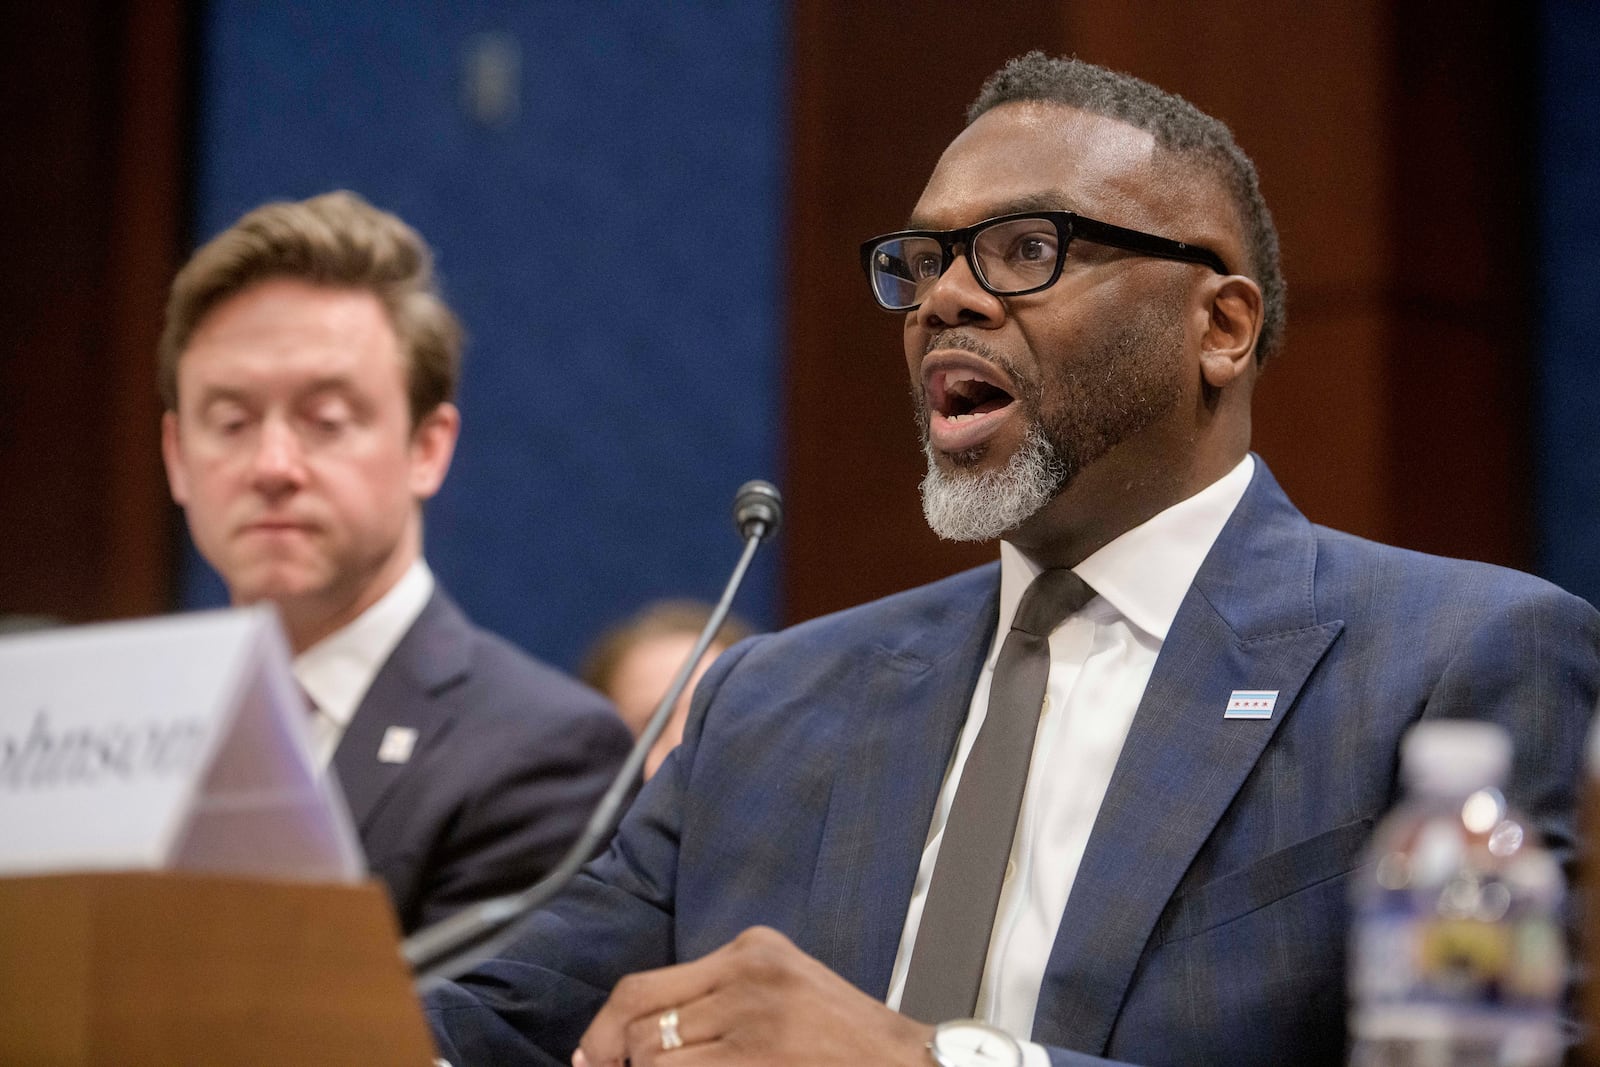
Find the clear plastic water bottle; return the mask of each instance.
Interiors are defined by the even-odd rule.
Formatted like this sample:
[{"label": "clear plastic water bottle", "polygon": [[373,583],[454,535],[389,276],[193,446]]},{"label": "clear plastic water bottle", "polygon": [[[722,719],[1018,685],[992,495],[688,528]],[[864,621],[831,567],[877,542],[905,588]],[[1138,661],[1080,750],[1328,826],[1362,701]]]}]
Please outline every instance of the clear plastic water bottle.
[{"label": "clear plastic water bottle", "polygon": [[1560,1013],[1567,970],[1562,921],[1563,875],[1525,818],[1509,809],[1500,790],[1510,766],[1511,742],[1504,730],[1491,723],[1442,719],[1419,724],[1402,743],[1402,771],[1408,798],[1379,825],[1368,855],[1374,862],[1355,880],[1350,968],[1352,1067],[1543,1067],[1560,1064],[1563,1054]]}]

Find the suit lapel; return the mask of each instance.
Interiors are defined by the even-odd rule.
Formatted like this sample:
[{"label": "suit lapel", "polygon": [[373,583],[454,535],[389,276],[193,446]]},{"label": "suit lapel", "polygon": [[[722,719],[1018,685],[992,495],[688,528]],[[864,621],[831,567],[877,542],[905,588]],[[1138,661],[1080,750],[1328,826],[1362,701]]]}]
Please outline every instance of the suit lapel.
[{"label": "suit lapel", "polygon": [[991,642],[998,615],[999,567],[992,565],[952,579],[950,595],[912,619],[887,621],[881,629],[885,635],[907,635],[896,647],[875,646],[863,661],[856,678],[837,687],[858,705],[856,740],[842,756],[834,779],[808,907],[806,942],[812,954],[861,989],[881,999],[886,994],[926,836],[948,762],[968,711],[971,695]]},{"label": "suit lapel", "polygon": [[[452,722],[446,692],[468,672],[470,627],[463,614],[438,588],[375,677],[352,718],[333,757],[333,765],[355,824],[362,831],[394,784]],[[409,760],[398,763],[380,761],[378,754],[386,734],[393,728],[417,731]]]},{"label": "suit lapel", "polygon": [[[1308,522],[1294,510],[1258,457],[1252,484],[1202,566],[1171,627],[1117,763],[1066,906],[1041,989],[1033,1034],[1040,1041],[1094,1053],[1103,1052],[1135,968],[1153,929],[1189,865],[1230,804],[1280,723],[1291,713],[1301,686],[1342,629],[1342,621],[1317,621],[1314,611],[1315,540]],[[1265,720],[1224,720],[1223,713],[1233,690],[1278,690],[1273,716]]]}]

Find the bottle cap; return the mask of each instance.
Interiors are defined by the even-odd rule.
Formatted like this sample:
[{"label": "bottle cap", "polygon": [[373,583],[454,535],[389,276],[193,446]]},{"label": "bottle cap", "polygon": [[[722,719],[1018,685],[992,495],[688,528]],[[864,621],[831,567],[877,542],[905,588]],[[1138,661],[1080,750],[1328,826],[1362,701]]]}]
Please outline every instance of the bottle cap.
[{"label": "bottle cap", "polygon": [[1465,794],[1479,789],[1501,785],[1510,769],[1512,746],[1509,734],[1498,724],[1479,720],[1441,719],[1421,722],[1408,731],[1401,744],[1403,776],[1409,788],[1420,793]]}]

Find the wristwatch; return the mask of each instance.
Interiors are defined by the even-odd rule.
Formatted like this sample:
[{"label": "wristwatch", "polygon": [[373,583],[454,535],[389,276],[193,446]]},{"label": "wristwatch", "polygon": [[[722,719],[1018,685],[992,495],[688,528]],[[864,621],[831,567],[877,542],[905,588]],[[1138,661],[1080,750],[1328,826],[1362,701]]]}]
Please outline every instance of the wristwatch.
[{"label": "wristwatch", "polygon": [[938,1025],[927,1047],[934,1061],[941,1067],[1022,1067],[1024,1061],[1021,1046],[1010,1034],[975,1019],[964,1019],[944,1022]]}]

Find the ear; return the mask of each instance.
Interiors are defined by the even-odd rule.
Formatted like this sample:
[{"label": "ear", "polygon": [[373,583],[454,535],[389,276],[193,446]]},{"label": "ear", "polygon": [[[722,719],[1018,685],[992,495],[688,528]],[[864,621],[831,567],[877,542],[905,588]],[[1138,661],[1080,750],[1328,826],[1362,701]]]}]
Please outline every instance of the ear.
[{"label": "ear", "polygon": [[1238,275],[1210,278],[1206,287],[1208,317],[1201,337],[1200,364],[1204,383],[1214,389],[1220,389],[1238,380],[1254,368],[1256,344],[1262,324],[1263,304],[1260,288],[1252,279]]},{"label": "ear", "polygon": [[449,469],[459,432],[460,418],[458,409],[451,403],[442,403],[424,417],[413,431],[410,446],[410,464],[409,485],[412,495],[419,500],[428,499],[438,491]]},{"label": "ear", "polygon": [[162,415],[161,435],[162,453],[172,499],[180,506],[187,506],[189,495],[186,470],[182,458],[177,414],[169,410]]}]

